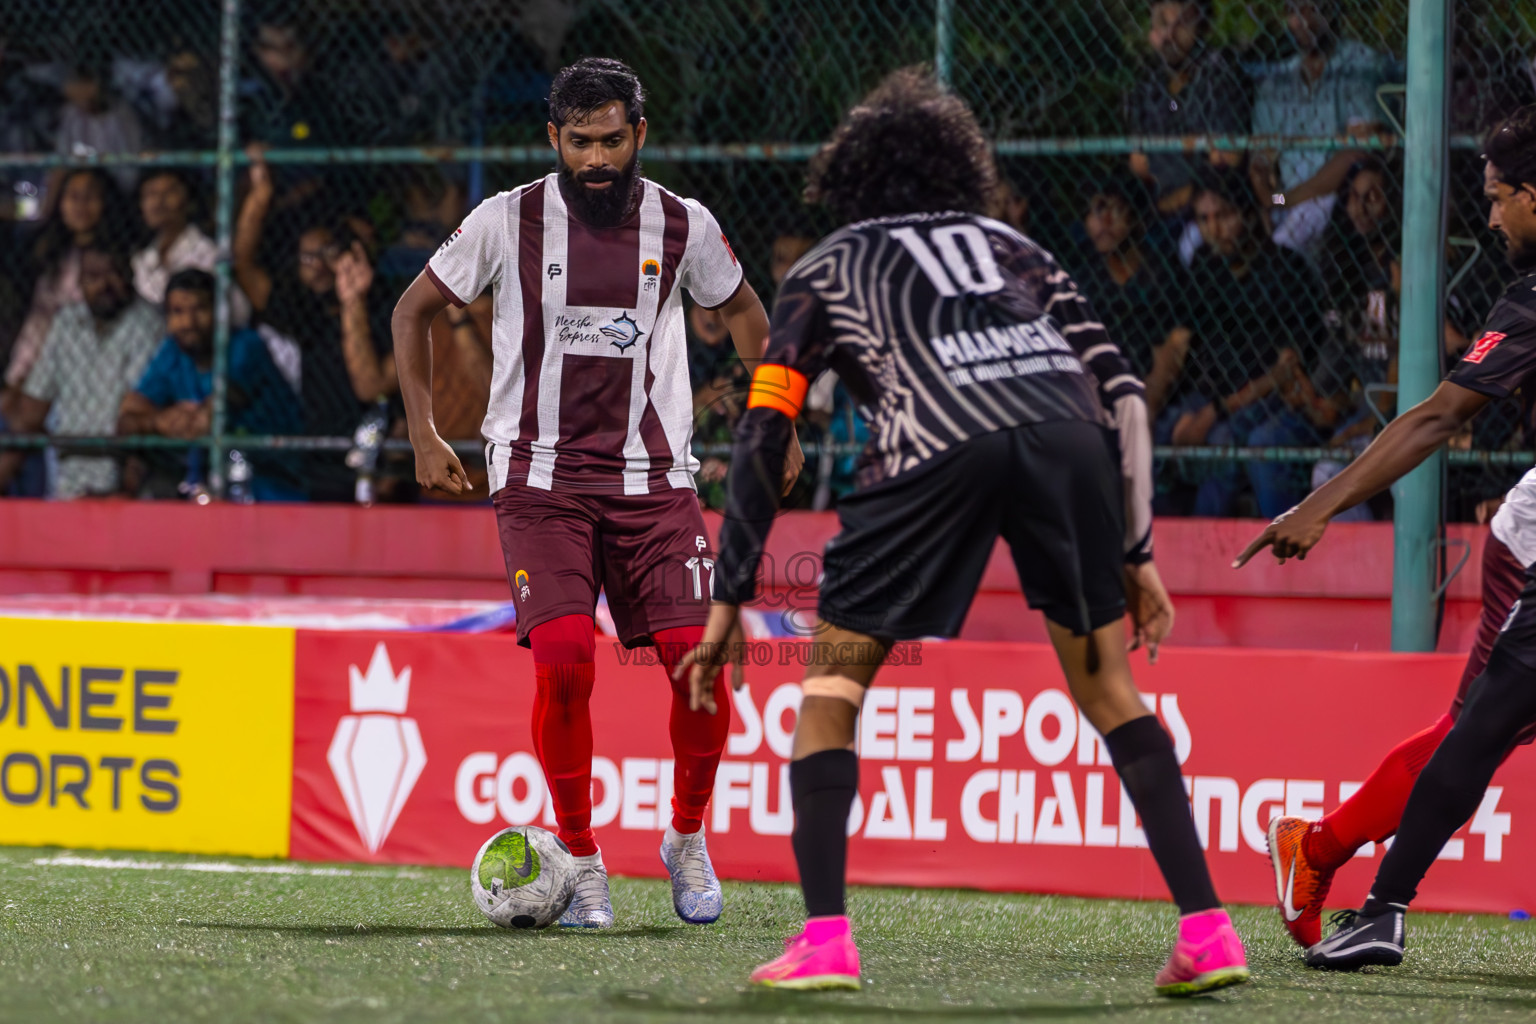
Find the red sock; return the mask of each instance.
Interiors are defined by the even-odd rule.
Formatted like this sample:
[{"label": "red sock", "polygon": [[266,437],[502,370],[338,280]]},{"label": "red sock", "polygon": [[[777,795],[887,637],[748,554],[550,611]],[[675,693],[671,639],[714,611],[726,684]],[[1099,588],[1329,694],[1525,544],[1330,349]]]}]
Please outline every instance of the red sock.
[{"label": "red sock", "polygon": [[1380,841],[1395,834],[1414,782],[1454,722],[1448,713],[1429,728],[1403,741],[1394,747],[1367,779],[1359,790],[1316,824],[1303,839],[1303,852],[1309,861],[1327,870],[1337,869],[1350,859],[1358,848],[1368,842]]},{"label": "red sock", "polygon": [[532,726],[533,743],[551,792],[560,837],[575,856],[588,856],[598,852],[591,826],[591,771],[593,744],[589,702],[594,682],[594,636],[591,618],[572,614],[535,627],[530,634],[536,668],[536,690]]},{"label": "red sock", "polygon": [[[672,828],[682,834],[693,834],[702,827],[703,817],[713,790],[716,773],[730,727],[731,699],[726,667],[718,678],[716,692],[717,714],[689,710],[689,683],[686,674],[681,681],[672,681],[673,695],[669,725],[674,754],[674,787]],[[652,636],[670,681],[677,662],[703,638],[703,627],[692,626],[660,630]]]}]

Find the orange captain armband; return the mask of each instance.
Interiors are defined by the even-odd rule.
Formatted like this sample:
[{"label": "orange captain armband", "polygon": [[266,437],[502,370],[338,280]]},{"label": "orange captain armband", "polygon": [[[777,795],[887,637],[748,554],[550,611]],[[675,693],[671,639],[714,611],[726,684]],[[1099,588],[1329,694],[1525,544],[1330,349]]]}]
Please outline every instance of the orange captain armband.
[{"label": "orange captain armband", "polygon": [[797,417],[802,407],[808,388],[808,381],[804,375],[793,369],[782,365],[762,363],[754,371],[747,404],[748,408],[768,407],[781,412],[792,420]]}]

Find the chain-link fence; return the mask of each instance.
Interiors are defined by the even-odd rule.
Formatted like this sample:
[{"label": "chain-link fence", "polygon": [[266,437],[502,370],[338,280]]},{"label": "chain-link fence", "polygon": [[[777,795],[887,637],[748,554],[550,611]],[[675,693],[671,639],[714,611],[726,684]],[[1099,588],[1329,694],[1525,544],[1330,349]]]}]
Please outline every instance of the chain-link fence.
[{"label": "chain-link fence", "polygon": [[[760,295],[829,224],[800,201],[805,160],[851,102],[896,66],[932,61],[993,133],[1006,185],[993,211],[1057,253],[1147,380],[1155,414],[1160,509],[1166,514],[1276,514],[1358,451],[1395,412],[1407,0],[994,3],[954,0],[699,0],[683,5],[614,0],[234,0],[126,5],[80,0],[12,0],[0,25],[0,233],[0,363],[6,367],[0,478],[12,493],[198,495],[225,486],[235,497],[416,500],[389,347],[388,310],[428,257],[479,199],[547,171],[546,95],[553,70],[582,54],[619,55],[637,70],[648,89],[646,174],[713,209]],[[1510,276],[1483,209],[1479,138],[1498,118],[1536,97],[1536,8],[1468,0],[1454,4],[1445,347],[1447,365],[1461,352]],[[490,312],[483,300],[462,324],[433,325],[436,424],[475,463],[488,383]],[[1529,466],[1527,424],[1514,400],[1485,410],[1451,455],[1447,514],[1467,520]],[[735,413],[723,325],[704,309],[689,313],[704,499],[716,502]],[[847,490],[862,429],[852,400],[831,380],[814,390],[801,435],[812,455],[795,502],[826,506]],[[211,312],[223,280],[229,283],[228,345]],[[1386,515],[1390,496],[1358,514]]]}]

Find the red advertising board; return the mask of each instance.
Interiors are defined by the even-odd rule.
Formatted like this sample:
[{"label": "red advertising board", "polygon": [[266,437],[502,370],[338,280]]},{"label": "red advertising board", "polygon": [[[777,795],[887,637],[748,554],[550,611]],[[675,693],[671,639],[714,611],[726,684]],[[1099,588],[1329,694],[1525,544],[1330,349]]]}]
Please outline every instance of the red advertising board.
[{"label": "red advertising board", "polygon": [[[1072,706],[1049,648],[1026,643],[925,643],[904,664],[884,669],[861,717],[862,790],[850,821],[852,882],[1144,898],[1167,896],[1101,742]],[[528,731],[534,679],[531,656],[507,636],[299,632],[296,653],[292,857],[466,866],[488,834],[508,824],[553,822]],[[1448,705],[1463,661],[1457,656],[1197,649],[1169,649],[1155,668],[1138,658],[1138,682],[1175,739],[1197,823],[1224,900],[1269,903],[1275,889],[1263,845],[1265,825],[1276,812],[1315,816],[1354,789],[1392,744],[1431,723]],[[724,878],[785,882],[794,878],[786,762],[799,696],[801,642],[763,644],[740,694],[708,821],[714,865]],[[667,680],[647,651],[624,652],[600,640],[595,695],[594,823],[610,872],[642,876],[662,875],[657,849],[670,794]],[[1476,815],[1441,855],[1420,895],[1422,909],[1501,912],[1536,908],[1536,878],[1523,868],[1536,854],[1536,770],[1523,749],[1502,769]],[[1344,903],[1363,897],[1381,850],[1373,847],[1345,868],[1333,890]]]}]

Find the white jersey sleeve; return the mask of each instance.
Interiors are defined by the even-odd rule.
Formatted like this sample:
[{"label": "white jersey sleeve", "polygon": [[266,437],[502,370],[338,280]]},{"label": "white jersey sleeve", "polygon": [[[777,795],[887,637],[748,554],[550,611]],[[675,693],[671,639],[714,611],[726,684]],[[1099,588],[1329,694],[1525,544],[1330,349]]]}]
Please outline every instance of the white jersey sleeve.
[{"label": "white jersey sleeve", "polygon": [[735,296],[743,281],[743,272],[728,241],[710,211],[695,200],[687,198],[684,202],[689,212],[689,237],[680,274],[680,282],[698,304],[711,309],[723,306]]},{"label": "white jersey sleeve", "polygon": [[1503,504],[1496,513],[1491,523],[1492,533],[1507,547],[1521,565],[1529,567],[1536,561],[1536,469],[1532,469],[1509,491]]},{"label": "white jersey sleeve", "polygon": [[511,193],[500,193],[481,202],[428,261],[426,271],[438,288],[454,305],[462,307],[473,301],[499,278],[503,268],[504,252],[512,227],[507,222],[508,212],[517,206],[507,201]]}]

